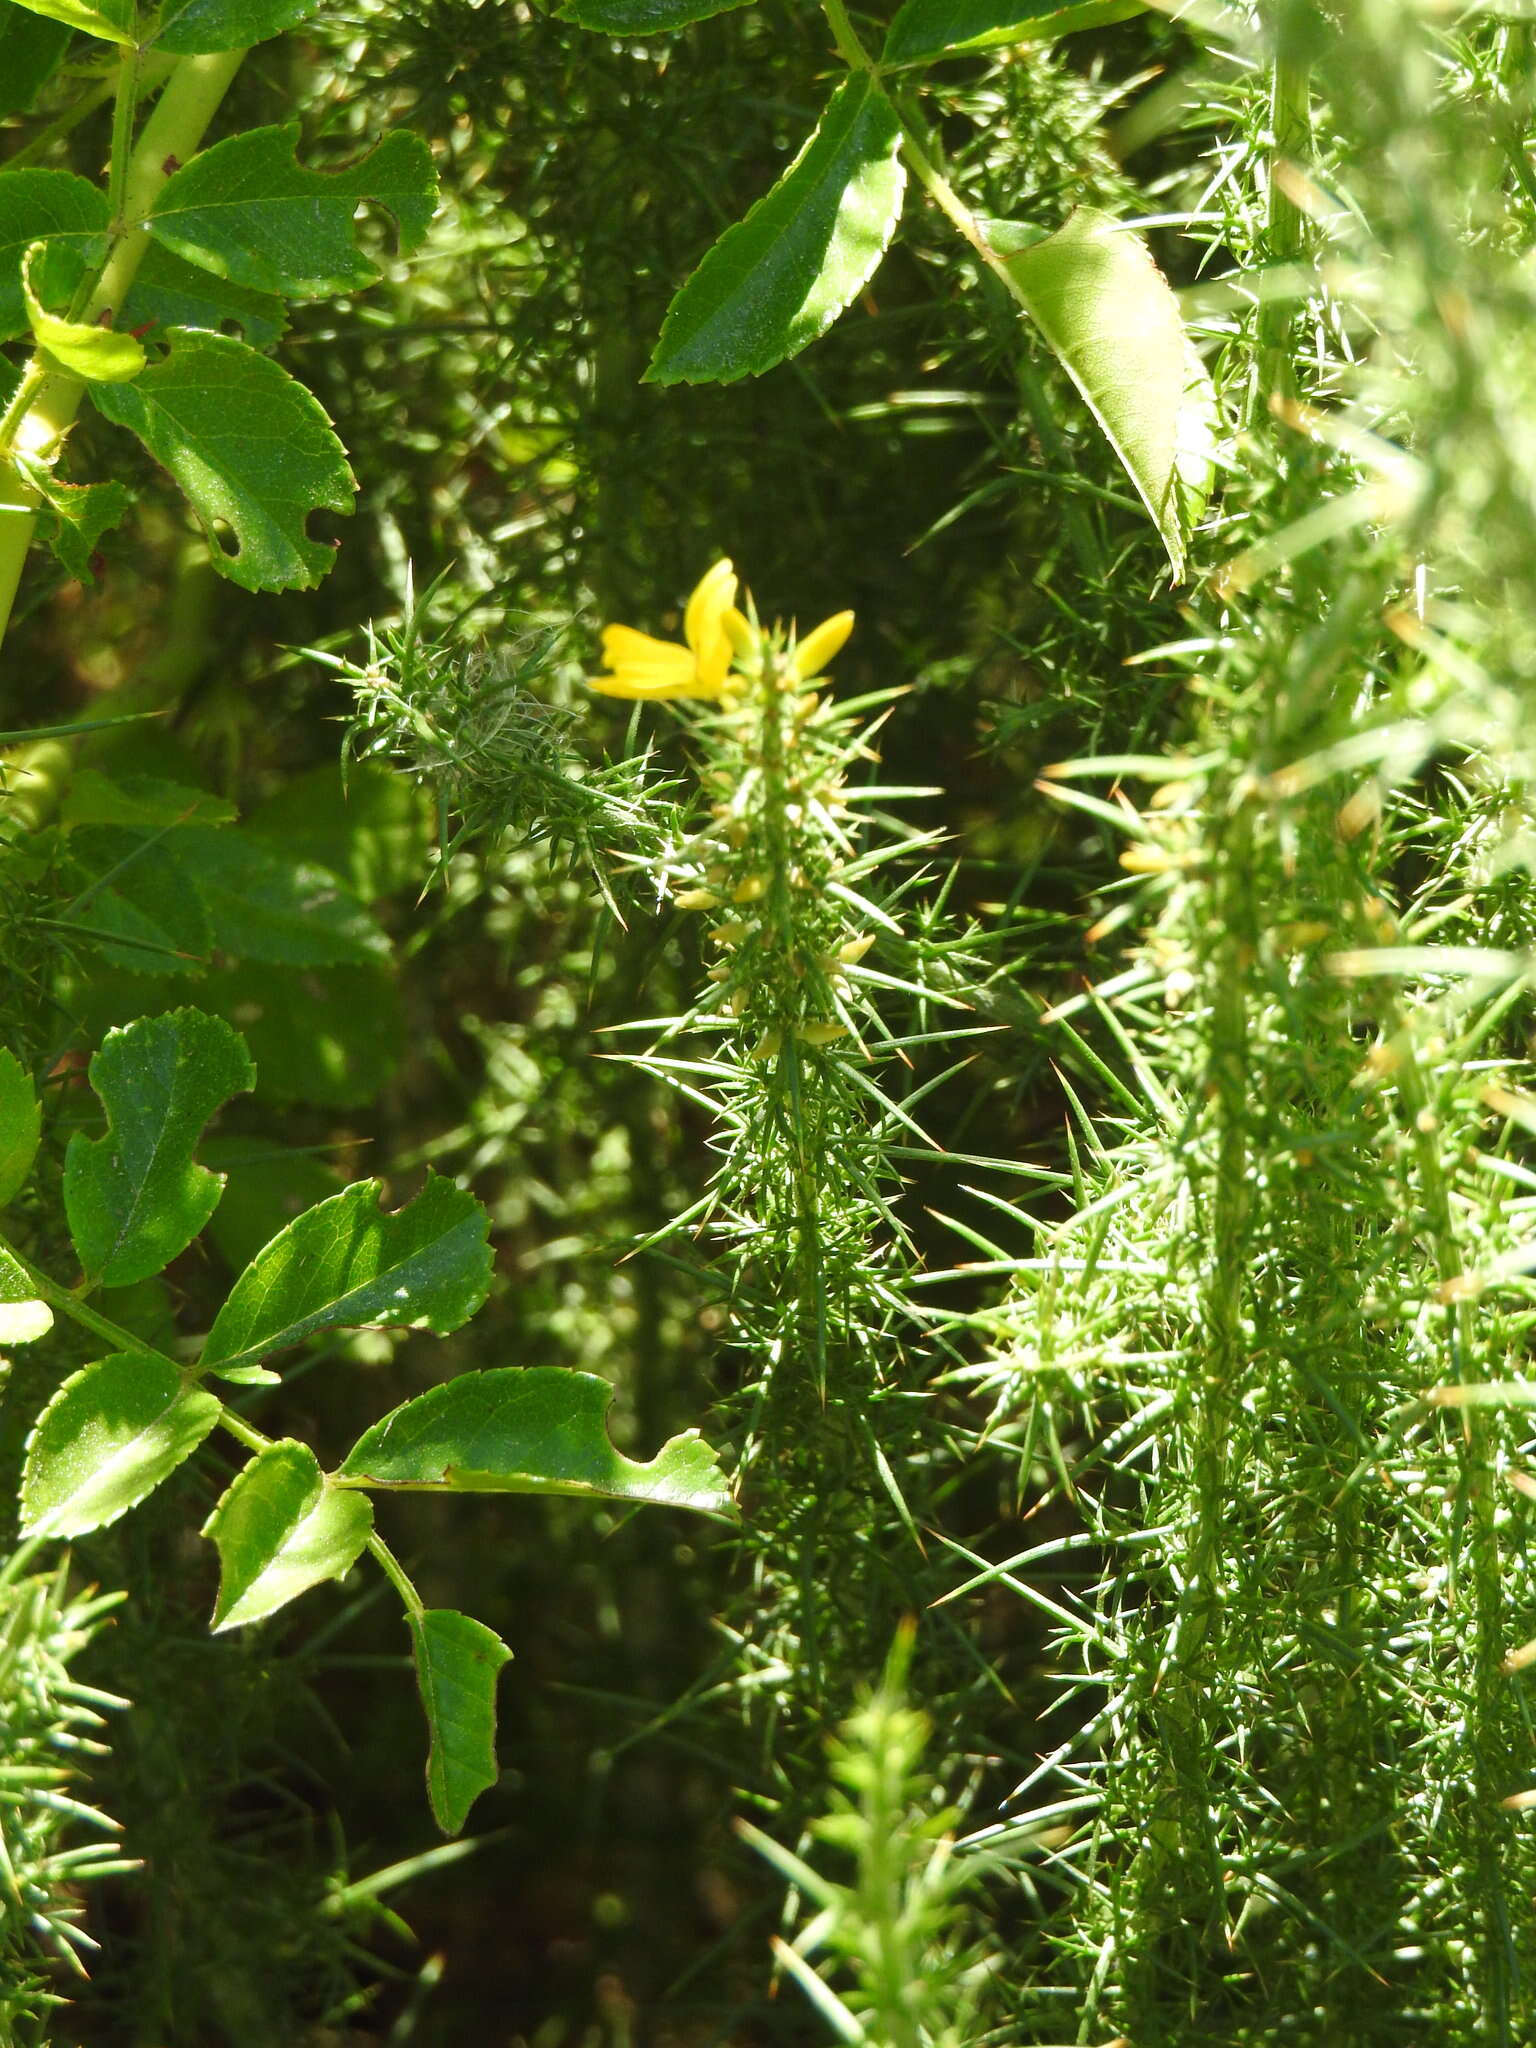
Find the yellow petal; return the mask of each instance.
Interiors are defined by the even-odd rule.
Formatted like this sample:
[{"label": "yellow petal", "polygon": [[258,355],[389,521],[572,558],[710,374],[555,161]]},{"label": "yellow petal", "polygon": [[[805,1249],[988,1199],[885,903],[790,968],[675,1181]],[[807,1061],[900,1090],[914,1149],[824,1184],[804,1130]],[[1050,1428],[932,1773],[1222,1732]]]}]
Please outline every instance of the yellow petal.
[{"label": "yellow petal", "polygon": [[659,699],[692,694],[697,692],[697,665],[687,649],[672,642],[663,641],[621,625],[609,625],[601,636],[604,661],[611,672],[588,678],[589,686],[598,693],[633,698]]},{"label": "yellow petal", "polygon": [[714,643],[723,637],[722,622],[725,613],[733,607],[738,584],[731,562],[723,558],[711,567],[696,587],[688,601],[684,618],[684,638],[696,657],[713,650]]},{"label": "yellow petal", "polygon": [[856,615],[849,610],[828,618],[796,645],[793,656],[795,669],[803,681],[820,673],[837,654],[850,637]]},{"label": "yellow petal", "polygon": [[759,635],[748,618],[733,605],[723,614],[722,625],[726,637],[737,656],[747,656],[755,652],[759,643]]}]

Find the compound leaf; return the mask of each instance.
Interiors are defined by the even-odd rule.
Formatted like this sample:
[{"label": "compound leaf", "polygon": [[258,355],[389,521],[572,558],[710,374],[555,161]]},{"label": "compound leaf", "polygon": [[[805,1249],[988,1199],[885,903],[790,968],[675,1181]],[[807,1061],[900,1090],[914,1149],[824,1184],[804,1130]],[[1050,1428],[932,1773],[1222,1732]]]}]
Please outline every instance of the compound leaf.
[{"label": "compound leaf", "polygon": [[161,27],[151,46],[178,55],[206,54],[246,48],[271,38],[303,22],[316,11],[320,0],[167,0],[161,15]]},{"label": "compound leaf", "polygon": [[598,1496],[675,1506],[718,1515],[730,1514],[732,1505],[713,1450],[692,1430],[669,1440],[650,1463],[635,1463],[614,1448],[604,1423],[614,1389],[600,1377],[559,1368],[511,1368],[461,1374],[398,1408],[368,1430],[340,1466],[338,1478],[381,1488]]},{"label": "compound leaf", "polygon": [[774,188],[716,243],[671,303],[647,379],[658,383],[729,381],[768,370],[818,337],[864,286],[884,254],[899,214],[905,176],[898,156],[901,126],[889,101],[862,73],[839,85],[810,140]]},{"label": "compound leaf", "polygon": [[430,1744],[426,1777],[433,1816],[443,1833],[458,1834],[476,1798],[498,1779],[495,1748],[497,1677],[512,1653],[490,1628],[455,1610],[426,1610],[410,1619],[417,1680],[429,1730]]},{"label": "compound leaf", "polygon": [[0,1047],[0,1208],[9,1203],[27,1182],[40,1140],[40,1109],[30,1077],[13,1053]]},{"label": "compound leaf", "polygon": [[329,1486],[312,1451],[299,1441],[282,1440],[264,1447],[238,1474],[216,1506],[202,1532],[216,1544],[220,1558],[220,1587],[212,1624],[215,1632],[247,1624],[270,1614],[319,1583],[344,1576],[364,1548],[372,1528],[372,1509],[365,1496]]},{"label": "compound leaf", "polygon": [[1187,538],[1207,499],[1213,468],[1218,412],[1213,387],[1187,336],[1175,296],[1142,240],[1102,213],[1081,206],[1059,231],[1020,249],[1007,246],[1020,232],[1004,223],[988,223],[987,234],[1045,339],[1076,385],[1116,453],[1162,536],[1175,576],[1184,574]]},{"label": "compound leaf", "polygon": [[152,1492],[197,1447],[219,1420],[220,1402],[205,1390],[189,1386],[172,1362],[152,1353],[117,1353],[88,1366],[65,1381],[39,1417],[27,1445],[21,1492],[22,1534],[72,1537],[110,1524]]},{"label": "compound leaf", "polygon": [[301,1214],[264,1248],[241,1275],[217,1317],[202,1356],[202,1368],[232,1380],[272,1380],[260,1360],[328,1327],[422,1325],[443,1336],[460,1327],[485,1300],[491,1269],[487,1213],[473,1197],[434,1173],[413,1203],[394,1213],[378,1208],[379,1181],[361,1181]]},{"label": "compound leaf", "polygon": [[1080,0],[1062,7],[1059,0],[906,0],[890,25],[881,57],[882,64],[895,66],[972,54],[1017,43],[1051,39],[1081,30],[1121,21],[1146,11],[1147,0]]},{"label": "compound leaf", "polygon": [[[212,544],[212,562],[227,577],[251,591],[311,587],[326,573],[333,559],[333,547],[308,537],[304,522],[316,510],[350,513],[356,486],[343,451],[319,402],[272,361],[229,335],[174,328],[165,335],[169,348],[130,385],[92,387],[92,401],[107,419],[132,431],[182,488]],[[232,550],[219,537],[220,522],[230,530]]]},{"label": "compound leaf", "polygon": [[254,129],[213,144],[172,175],[159,194],[147,222],[151,235],[189,262],[256,292],[308,297],[367,287],[380,273],[355,245],[354,222],[359,202],[384,206],[395,217],[402,249],[414,248],[426,233],[436,202],[436,180],[430,151],[419,137],[395,130],[358,163],[317,173],[295,161],[300,129],[295,123]]},{"label": "compound leaf", "polygon": [[158,1272],[198,1234],[216,1207],[223,1178],[194,1163],[193,1151],[206,1121],[226,1100],[254,1086],[255,1070],[240,1034],[225,1021],[189,1008],[139,1020],[109,1033],[90,1063],[90,1080],[107,1113],[108,1131],[98,1140],[77,1132],[69,1142],[65,1158],[64,1199],[71,1232],[88,1278],[113,1286],[125,1285]]}]

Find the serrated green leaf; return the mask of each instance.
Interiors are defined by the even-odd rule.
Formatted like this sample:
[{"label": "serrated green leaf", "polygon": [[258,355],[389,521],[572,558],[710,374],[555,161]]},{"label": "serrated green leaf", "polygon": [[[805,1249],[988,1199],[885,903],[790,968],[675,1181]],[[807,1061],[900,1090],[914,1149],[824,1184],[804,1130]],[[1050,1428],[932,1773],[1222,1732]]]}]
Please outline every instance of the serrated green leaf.
[{"label": "serrated green leaf", "polygon": [[191,824],[216,825],[234,820],[236,807],[213,792],[151,775],[109,776],[94,768],[81,768],[74,776],[60,804],[60,820],[68,827],[106,825],[140,828],[145,833],[159,832],[168,827]]},{"label": "serrated green leaf", "polygon": [[512,1653],[491,1629],[455,1610],[426,1610],[410,1619],[417,1680],[429,1730],[430,1744],[426,1777],[432,1811],[439,1828],[447,1835],[459,1833],[476,1798],[497,1781],[495,1749],[497,1677]]},{"label": "serrated green leaf", "polygon": [[49,312],[38,298],[32,276],[34,259],[46,254],[47,243],[37,241],[24,252],[21,267],[22,294],[33,339],[51,365],[86,382],[112,384],[128,382],[141,375],[147,360],[141,343],[130,333],[68,319]]},{"label": "serrated green leaf", "polygon": [[389,958],[389,938],[331,870],[290,856],[257,835],[194,824],[168,833],[165,843],[207,911],[214,946],[238,960],[307,967],[366,963]]},{"label": "serrated green leaf", "polygon": [[220,1555],[220,1587],[212,1623],[215,1632],[254,1622],[282,1607],[315,1585],[345,1575],[364,1548],[372,1528],[372,1507],[362,1496],[329,1486],[311,1449],[298,1441],[282,1440],[266,1446],[238,1474],[209,1517],[202,1533],[213,1541]]},{"label": "serrated green leaf", "polygon": [[885,94],[861,73],[840,84],[810,140],[774,188],[716,243],[671,303],[647,379],[656,382],[726,382],[768,370],[818,337],[861,290],[880,261],[899,216],[905,174],[897,155],[902,131]]},{"label": "serrated green leaf", "polygon": [[1189,341],[1174,294],[1141,239],[1101,213],[1083,206],[1056,233],[1013,253],[1002,230],[987,229],[1037,326],[1091,409],[1160,532],[1176,577],[1184,575],[1187,538],[1204,507],[1212,476],[1219,415],[1212,383]]},{"label": "serrated green leaf", "polygon": [[76,1132],[65,1153],[64,1198],[71,1233],[89,1279],[122,1286],[159,1271],[197,1236],[218,1202],[223,1179],[194,1163],[193,1152],[206,1120],[233,1095],[250,1090],[256,1074],[240,1034],[222,1020],[188,1009],[142,1019],[110,1033],[91,1061],[90,1080],[108,1115],[108,1131],[97,1140]]},{"label": "serrated green leaf", "polygon": [[216,1318],[200,1365],[226,1379],[272,1378],[259,1361],[324,1328],[377,1324],[389,1327],[424,1326],[443,1336],[460,1327],[486,1299],[491,1269],[487,1213],[473,1197],[437,1174],[431,1174],[415,1201],[395,1213],[379,1209],[380,1182],[362,1180],[295,1219],[246,1268]]},{"label": "serrated green leaf", "polygon": [[731,1513],[730,1497],[713,1451],[693,1430],[670,1439],[650,1463],[637,1463],[614,1449],[604,1421],[615,1390],[600,1377],[560,1368],[513,1368],[463,1373],[393,1411],[366,1432],[338,1469],[338,1477],[366,1486],[398,1489],[581,1495],[650,1502],[719,1515]]},{"label": "serrated green leaf", "polygon": [[85,0],[12,0],[14,4],[36,14],[120,46],[132,47],[134,42],[135,0],[98,0],[95,6],[85,4]]},{"label": "serrated green leaf", "polygon": [[0,1248],[0,1346],[34,1342],[47,1334],[53,1325],[52,1310],[37,1296],[31,1281],[23,1268],[8,1251]]},{"label": "serrated green leaf", "polygon": [[188,1386],[171,1361],[148,1353],[117,1353],[84,1368],[64,1382],[42,1413],[28,1442],[21,1491],[22,1534],[73,1537],[110,1524],[151,1493],[207,1436],[219,1419],[220,1402],[204,1390]]},{"label": "serrated green leaf", "polygon": [[430,151],[419,137],[397,129],[355,164],[319,173],[295,161],[300,129],[295,123],[254,129],[216,143],[173,174],[159,193],[146,224],[152,236],[189,262],[257,292],[307,297],[366,287],[378,279],[378,269],[357,247],[353,226],[362,202],[384,206],[395,218],[402,251],[419,245],[435,207],[436,179]]},{"label": "serrated green leaf", "polygon": [[643,36],[670,32],[693,23],[748,4],[751,0],[567,0],[557,9],[559,18],[590,30],[621,36]]},{"label": "serrated green leaf", "polygon": [[[305,521],[316,510],[350,513],[356,486],[343,451],[319,402],[276,364],[230,336],[173,328],[167,335],[168,349],[130,385],[91,387],[92,400],[104,417],[132,431],[182,488],[210,541],[214,566],[245,589],[264,590],[313,587],[329,569],[334,550],[306,534]],[[223,545],[220,524],[228,527],[234,552]]]},{"label": "serrated green leaf", "polygon": [[28,248],[42,241],[47,251],[36,273],[36,288],[46,296],[66,302],[86,270],[104,260],[109,209],[106,194],[88,180],[62,169],[25,169],[0,171],[0,340],[15,339],[28,333],[28,318],[22,280],[22,261]]},{"label": "serrated green leaf", "polygon": [[135,974],[199,975],[206,969],[212,941],[209,921],[202,900],[164,837],[115,826],[81,826],[70,834],[70,850],[89,880],[66,919],[86,931],[101,959]]},{"label": "serrated green leaf", "polygon": [[41,89],[57,69],[69,44],[71,32],[67,25],[16,7],[0,7],[0,116],[29,111]]},{"label": "serrated green leaf", "polygon": [[152,47],[177,55],[207,54],[251,47],[302,23],[316,11],[320,0],[168,0],[162,11],[160,32],[153,38]]},{"label": "serrated green leaf", "polygon": [[0,1048],[0,1207],[7,1206],[24,1187],[30,1175],[40,1140],[40,1107],[28,1072],[8,1049]]},{"label": "serrated green leaf", "polygon": [[900,66],[950,56],[963,56],[1027,41],[1042,41],[1124,20],[1146,11],[1148,0],[1084,0],[1063,7],[1058,0],[906,0],[889,27],[880,61],[883,65]]},{"label": "serrated green leaf", "polygon": [[147,327],[159,331],[179,327],[227,333],[234,326],[251,347],[265,350],[278,340],[287,328],[287,310],[282,298],[236,285],[188,262],[157,242],[149,241],[118,317],[118,326],[136,331]]},{"label": "serrated green leaf", "polygon": [[120,524],[134,503],[128,489],[116,480],[84,485],[71,485],[46,472],[34,479],[43,496],[38,523],[38,535],[73,579],[88,586],[94,582],[93,558],[104,536]]}]

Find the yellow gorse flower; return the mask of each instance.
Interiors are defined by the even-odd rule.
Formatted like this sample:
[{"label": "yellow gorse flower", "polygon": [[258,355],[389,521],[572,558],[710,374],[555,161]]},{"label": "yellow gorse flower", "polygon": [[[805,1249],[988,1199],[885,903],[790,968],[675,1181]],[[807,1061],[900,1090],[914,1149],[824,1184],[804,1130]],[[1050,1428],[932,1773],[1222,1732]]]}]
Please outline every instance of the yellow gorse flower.
[{"label": "yellow gorse flower", "polygon": [[[757,645],[756,628],[734,605],[739,582],[729,559],[721,559],[708,570],[689,598],[684,615],[684,644],[662,640],[621,624],[607,625],[601,636],[604,672],[588,679],[591,689],[602,694],[644,700],[687,698],[718,699],[724,690],[734,654],[748,655]],[[855,615],[849,610],[827,620],[794,647],[789,658],[802,681],[820,673],[842,647],[852,630]]]}]

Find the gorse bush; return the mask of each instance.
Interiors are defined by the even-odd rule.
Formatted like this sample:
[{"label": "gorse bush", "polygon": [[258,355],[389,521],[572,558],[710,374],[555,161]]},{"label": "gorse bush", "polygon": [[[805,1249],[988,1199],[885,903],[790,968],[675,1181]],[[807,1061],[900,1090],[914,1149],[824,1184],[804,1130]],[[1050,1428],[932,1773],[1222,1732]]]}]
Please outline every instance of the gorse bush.
[{"label": "gorse bush", "polygon": [[284,0],[0,0],[0,660],[0,1339],[10,1355],[0,1445],[18,1505],[0,1589],[0,2012],[17,2042],[826,2039],[892,2044],[1521,2044],[1531,2033],[1530,1668],[1531,832],[1533,43],[1522,20],[1370,0],[1346,12],[910,0],[881,16],[677,0],[568,0],[555,14],[430,0],[338,10]]}]

